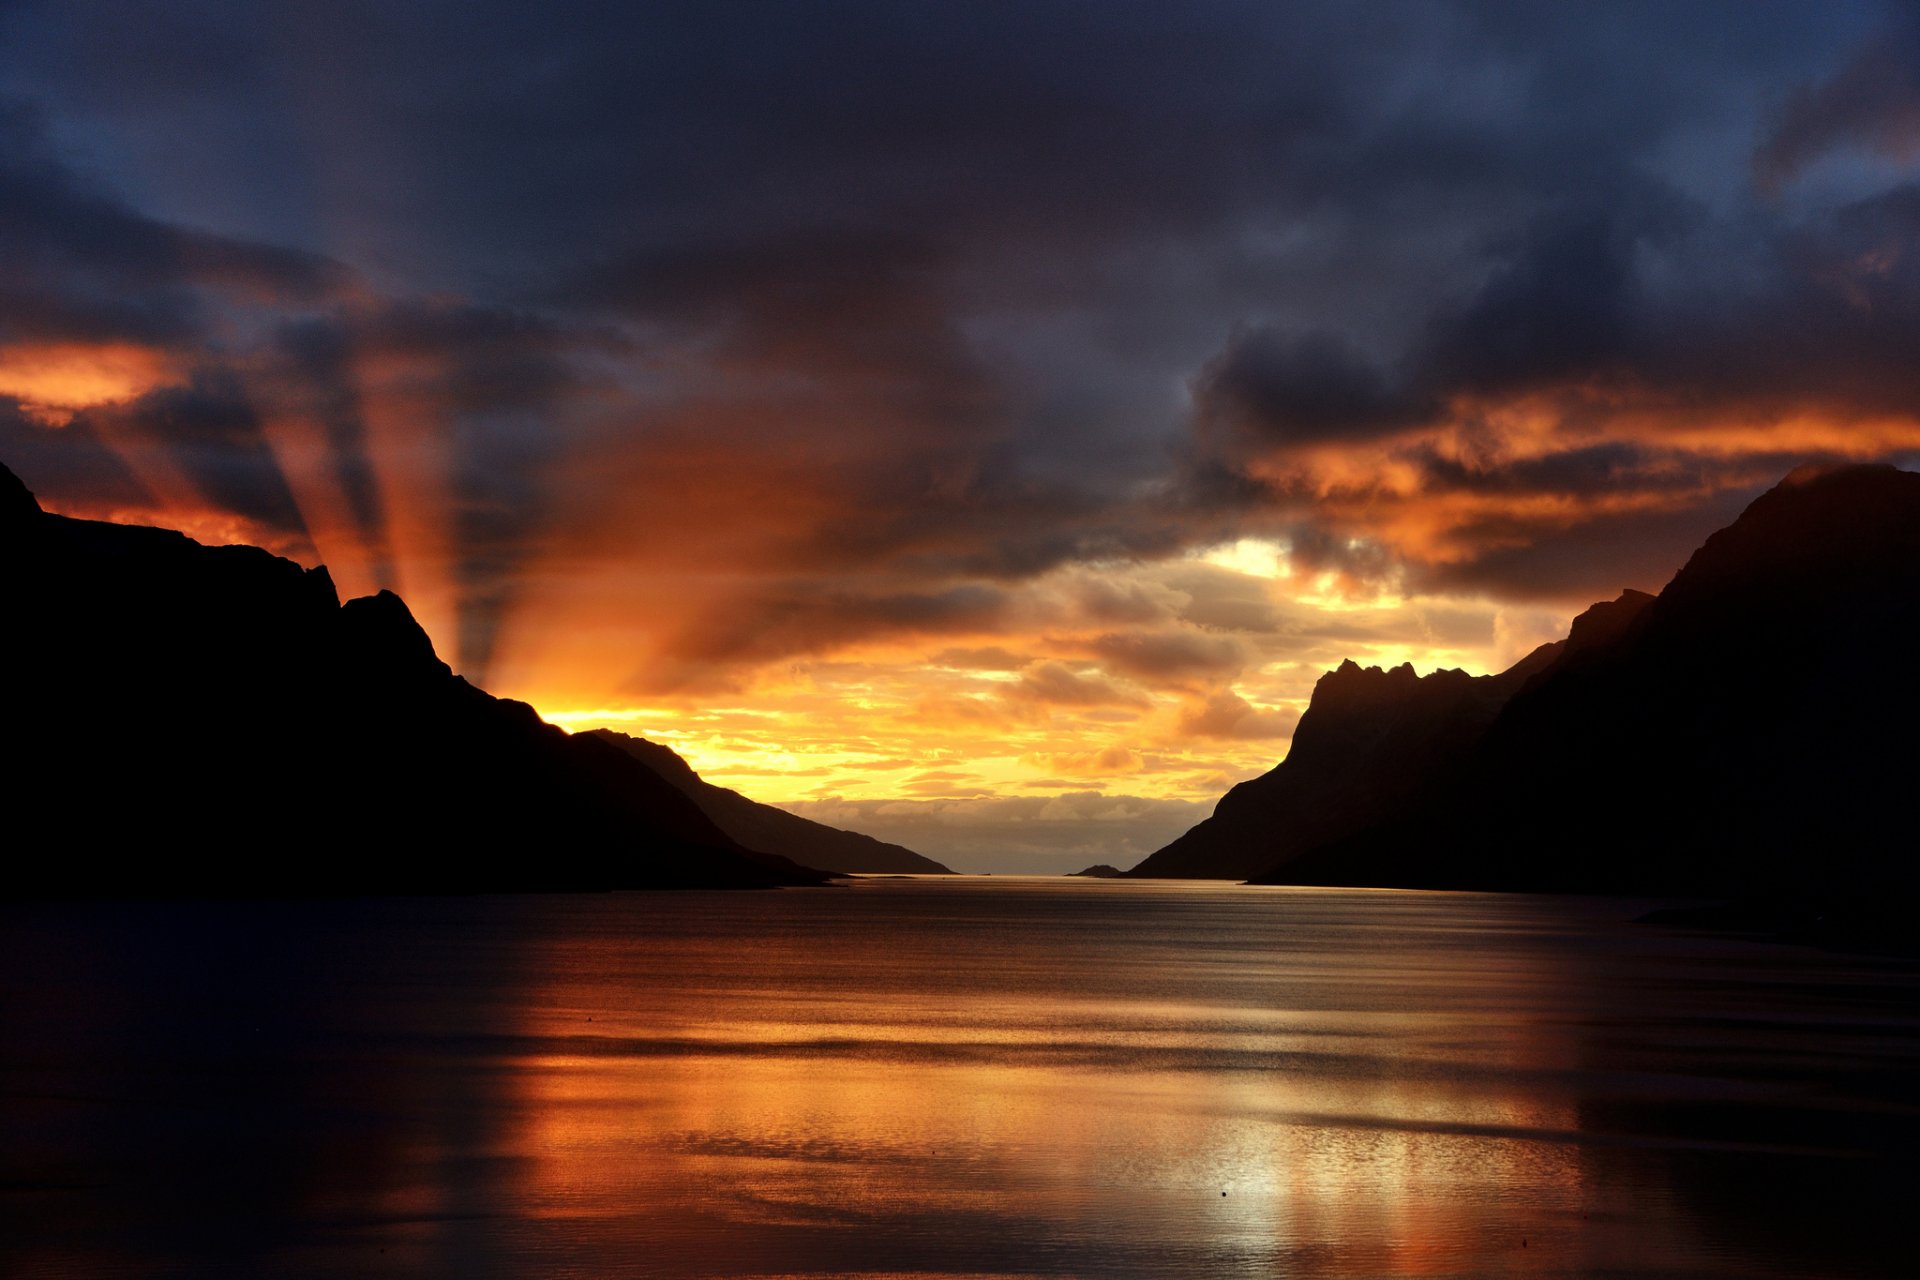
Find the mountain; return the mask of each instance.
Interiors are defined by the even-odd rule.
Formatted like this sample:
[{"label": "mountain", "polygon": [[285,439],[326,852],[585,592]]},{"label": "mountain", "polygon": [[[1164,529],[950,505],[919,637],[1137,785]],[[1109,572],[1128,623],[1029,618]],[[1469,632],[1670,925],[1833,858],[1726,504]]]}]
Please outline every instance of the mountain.
[{"label": "mountain", "polygon": [[1616,600],[1595,605],[1575,620],[1568,639],[1543,646],[1500,675],[1476,677],[1456,669],[1441,669],[1421,678],[1408,663],[1388,671],[1347,662],[1321,678],[1299,723],[1288,756],[1270,772],[1230,789],[1208,818],[1125,873],[1133,877],[1247,879],[1320,845],[1357,833],[1402,810],[1429,789],[1447,786],[1456,768],[1509,701],[1531,678],[1557,663],[1585,660],[1581,656],[1628,628],[1653,597],[1631,589]]},{"label": "mountain", "polygon": [[858,833],[837,829],[748,798],[735,791],[704,781],[680,755],[662,744],[609,729],[596,729],[579,736],[597,738],[640,762],[690,800],[725,833],[750,848],[778,850],[813,867],[838,873],[955,874],[948,867],[905,848]]},{"label": "mountain", "polygon": [[[1912,902],[1920,877],[1915,861],[1913,785],[1920,772],[1920,666],[1920,476],[1883,466],[1796,471],[1703,545],[1656,599],[1596,616],[1520,686],[1456,758],[1425,774],[1402,802],[1308,847],[1281,848],[1259,882],[1744,897],[1843,905],[1851,911]],[[1264,813],[1273,826],[1296,821],[1294,812],[1275,806]]]},{"label": "mountain", "polygon": [[72,519],[44,512],[15,475],[0,466],[0,591],[10,615],[0,637],[8,791],[6,892],[111,895],[763,886],[818,883],[825,877],[790,860],[753,851],[723,833],[680,792],[603,741],[570,737],[523,704],[494,698],[451,673],[399,597],[387,592],[341,604],[329,575],[245,546],[205,547],[174,531]]},{"label": "mountain", "polygon": [[1439,670],[1420,678],[1409,663],[1390,670],[1362,668],[1350,660],[1321,678],[1297,727],[1288,757],[1267,774],[1232,787],[1208,818],[1125,873],[1134,877],[1245,879],[1322,843],[1361,830],[1380,815],[1403,807],[1417,790],[1448,769],[1464,747],[1477,739],[1518,686],[1558,646],[1550,646],[1501,676],[1472,677],[1460,670]]}]

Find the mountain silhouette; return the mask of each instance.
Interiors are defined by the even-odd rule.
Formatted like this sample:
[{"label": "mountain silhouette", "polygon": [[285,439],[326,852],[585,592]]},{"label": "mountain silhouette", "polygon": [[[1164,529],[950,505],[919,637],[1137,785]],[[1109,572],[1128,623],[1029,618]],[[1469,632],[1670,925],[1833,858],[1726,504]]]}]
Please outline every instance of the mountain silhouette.
[{"label": "mountain silhouette", "polygon": [[1321,678],[1299,723],[1287,758],[1265,775],[1236,786],[1221,799],[1214,814],[1127,872],[1136,877],[1248,879],[1330,841],[1356,834],[1403,810],[1426,792],[1445,787],[1508,701],[1533,677],[1557,663],[1572,661],[1626,629],[1653,597],[1630,589],[1615,601],[1595,605],[1574,621],[1568,639],[1542,646],[1500,675],[1475,677],[1456,669],[1441,669],[1421,678],[1408,663],[1389,670],[1347,662]]},{"label": "mountain silhouette", "polygon": [[1389,670],[1347,662],[1321,678],[1297,727],[1288,757],[1270,772],[1231,788],[1208,818],[1125,873],[1137,877],[1246,879],[1327,841],[1365,828],[1382,814],[1396,811],[1447,771],[1462,749],[1480,736],[1544,651],[1501,676],[1472,677],[1460,670],[1440,670],[1419,678],[1409,663]]},{"label": "mountain silhouette", "polygon": [[707,782],[671,747],[603,727],[579,735],[599,739],[641,763],[695,803],[723,832],[748,847],[779,849],[810,866],[831,872],[865,874],[954,874],[950,868],[901,846],[822,824]]},{"label": "mountain silhouette", "polygon": [[[1457,733],[1422,763],[1414,739],[1455,732],[1409,710],[1394,736],[1344,760],[1353,772],[1287,791],[1269,782],[1261,805],[1236,804],[1230,831],[1268,860],[1257,882],[1752,897],[1872,912],[1875,903],[1909,902],[1916,887],[1913,788],[1920,756],[1912,731],[1920,701],[1914,642],[1920,635],[1920,475],[1880,466],[1797,471],[1706,542],[1656,599],[1632,595],[1584,614],[1568,637],[1499,677],[1511,690],[1479,731]],[[1319,690],[1301,723],[1289,761],[1340,748],[1341,715],[1322,716]],[[1315,813],[1355,795],[1385,797],[1372,815],[1335,823]],[[1403,702],[1445,672],[1416,680],[1398,677]],[[1280,834],[1315,823],[1336,828],[1306,839]],[[1406,767],[1418,776],[1394,780],[1380,773]]]},{"label": "mountain silhouette", "polygon": [[722,832],[681,792],[603,741],[564,734],[524,704],[493,697],[450,672],[399,597],[387,592],[341,604],[329,575],[247,546],[206,547],[177,532],[46,514],[14,474],[0,466],[0,589],[10,608],[0,650],[7,681],[9,891],[92,895],[221,894],[764,886],[820,883],[825,876],[788,859],[750,849]]}]

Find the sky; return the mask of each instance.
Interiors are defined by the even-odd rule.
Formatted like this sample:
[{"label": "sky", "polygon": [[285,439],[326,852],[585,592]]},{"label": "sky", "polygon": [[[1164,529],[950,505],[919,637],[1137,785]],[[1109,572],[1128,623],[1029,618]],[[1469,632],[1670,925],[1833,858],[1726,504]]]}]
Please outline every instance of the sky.
[{"label": "sky", "polygon": [[1622,588],[1659,589],[1702,538],[1800,462],[1920,457],[1920,15],[1883,3],[1042,3],[258,4],[213,0],[0,0],[0,457],[56,512],[175,527],[328,566],[344,596],[398,589],[458,672],[573,729],[606,725],[673,745],[711,780],[975,870],[1070,870],[1097,860],[1129,865],[1205,815],[1224,788],[1279,761],[1319,674],[1343,661],[1498,671]]}]

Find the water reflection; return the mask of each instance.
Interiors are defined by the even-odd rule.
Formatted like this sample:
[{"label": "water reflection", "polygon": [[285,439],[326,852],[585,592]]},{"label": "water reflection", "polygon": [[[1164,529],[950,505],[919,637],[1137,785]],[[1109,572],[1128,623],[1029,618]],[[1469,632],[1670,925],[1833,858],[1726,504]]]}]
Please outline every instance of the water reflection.
[{"label": "water reflection", "polygon": [[1538,899],[993,879],[866,882],[841,891],[277,906],[12,909],[4,936],[6,1047],[0,1050],[0,1233],[21,1274],[817,1275],[870,1273],[1176,1275],[1880,1274],[1896,1267],[1895,1211],[1915,1191],[1916,974],[1908,967],[1626,927],[1633,905]]}]

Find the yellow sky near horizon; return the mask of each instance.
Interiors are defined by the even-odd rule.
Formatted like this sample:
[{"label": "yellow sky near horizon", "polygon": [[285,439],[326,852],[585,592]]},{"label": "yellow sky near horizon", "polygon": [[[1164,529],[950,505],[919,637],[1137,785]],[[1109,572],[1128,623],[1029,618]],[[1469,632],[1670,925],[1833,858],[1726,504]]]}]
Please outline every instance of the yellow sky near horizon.
[{"label": "yellow sky near horizon", "polygon": [[[606,726],[673,747],[706,778],[770,802],[983,796],[1093,790],[1209,803],[1233,783],[1263,772],[1283,757],[1317,679],[1344,659],[1385,667],[1410,661],[1421,674],[1446,666],[1490,674],[1563,633],[1574,607],[1517,607],[1484,600],[1404,597],[1390,588],[1341,591],[1327,574],[1295,576],[1283,544],[1248,537],[1162,563],[1057,571],[1023,587],[1020,613],[1029,625],[851,645],[830,655],[776,664],[729,692],[596,698],[508,662],[496,667],[496,691],[530,702],[550,721],[574,731]],[[1102,612],[1092,594],[1130,601],[1132,629]]]}]

